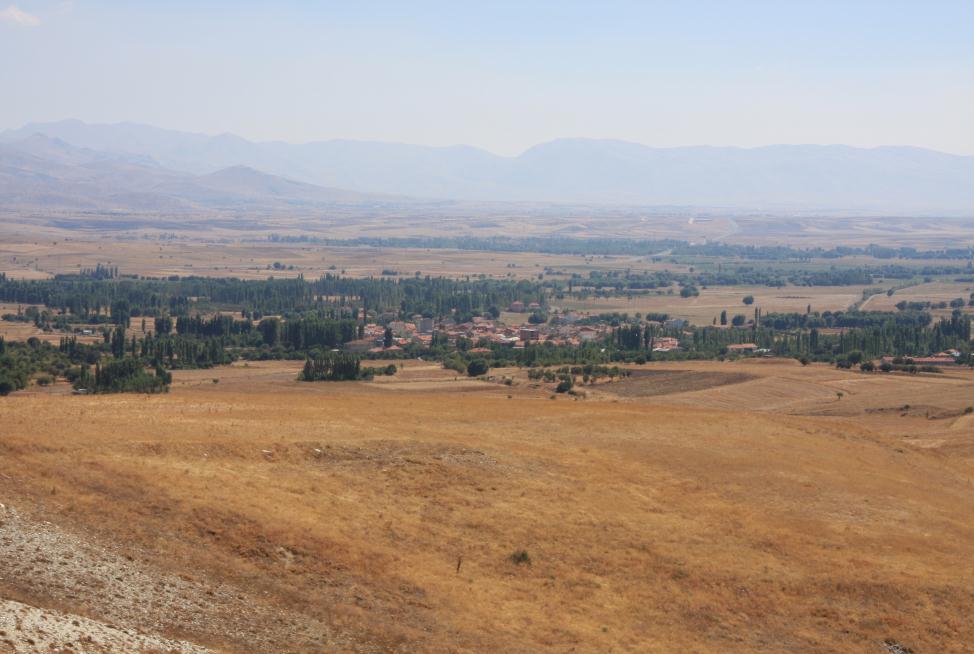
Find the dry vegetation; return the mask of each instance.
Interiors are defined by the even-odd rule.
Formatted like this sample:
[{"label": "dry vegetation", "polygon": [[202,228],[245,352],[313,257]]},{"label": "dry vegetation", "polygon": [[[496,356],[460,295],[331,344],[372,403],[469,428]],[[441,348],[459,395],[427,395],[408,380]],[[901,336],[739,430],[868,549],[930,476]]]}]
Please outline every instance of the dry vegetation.
[{"label": "dry vegetation", "polygon": [[[6,506],[0,517],[0,596],[59,615],[81,615],[135,636],[191,643],[218,651],[587,652],[882,652],[887,638],[921,652],[969,652],[974,638],[974,484],[974,424],[965,413],[974,379],[968,372],[926,376],[874,375],[772,362],[652,364],[630,380],[595,386],[584,400],[556,399],[514,370],[515,386],[461,380],[431,364],[411,362],[394,378],[372,383],[302,384],[294,381],[298,364],[269,363],[181,373],[169,395],[64,397],[48,391],[16,394],[0,403],[0,497]],[[4,627],[0,639],[23,643],[24,633]],[[78,651],[99,651],[66,632]]]},{"label": "dry vegetation", "polygon": [[[896,290],[892,296],[882,293],[871,296],[861,305],[864,310],[879,311],[895,311],[895,305],[901,301],[914,302],[930,302],[934,303],[945,302],[960,298],[967,302],[974,289],[974,283],[968,282],[938,281],[934,282],[922,283]],[[932,311],[935,316],[949,316],[952,309],[948,308]]]},{"label": "dry vegetation", "polygon": [[[660,312],[701,325],[708,325],[726,309],[729,320],[736,312],[751,318],[755,308],[760,308],[762,312],[805,312],[810,304],[812,311],[838,311],[845,310],[862,299],[863,286],[812,286],[771,288],[766,286],[742,286],[717,286],[700,289],[700,295],[683,299],[677,292],[672,295],[640,295],[603,298],[573,299],[558,303],[564,308],[596,313],[607,312],[624,312],[633,315],[637,313]],[[745,295],[753,296],[755,304],[748,306],[741,301]]]},{"label": "dry vegetation", "polygon": [[[667,267],[672,270],[682,270],[686,267],[654,263],[646,257],[624,256],[591,257],[517,252],[488,252],[464,250],[361,247],[340,247],[304,244],[284,244],[225,241],[197,238],[190,241],[120,240],[105,236],[80,239],[75,237],[7,241],[0,244],[0,272],[19,279],[43,279],[58,273],[76,273],[85,268],[94,268],[98,263],[116,265],[122,273],[151,276],[186,275],[256,279],[297,277],[300,273],[310,279],[328,273],[357,277],[378,276],[384,271],[396,271],[400,276],[411,277],[418,271],[423,275],[461,277],[483,274],[494,277],[534,278],[548,267],[567,273],[594,270],[655,270]],[[274,262],[290,267],[284,270],[272,270]]]}]

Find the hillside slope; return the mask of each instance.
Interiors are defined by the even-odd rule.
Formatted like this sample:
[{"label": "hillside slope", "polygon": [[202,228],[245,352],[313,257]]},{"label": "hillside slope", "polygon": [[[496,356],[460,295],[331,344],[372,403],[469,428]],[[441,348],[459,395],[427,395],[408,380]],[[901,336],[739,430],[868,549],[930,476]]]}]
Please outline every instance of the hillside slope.
[{"label": "hillside slope", "polygon": [[[5,562],[0,597],[177,638],[220,651],[585,652],[882,652],[886,640],[923,652],[965,652],[973,639],[974,489],[971,485],[970,429],[951,433],[968,451],[911,444],[886,428],[898,419],[912,425],[932,421],[892,416],[877,423],[874,415],[825,417],[669,405],[662,402],[548,399],[548,393],[469,380],[455,383],[439,366],[416,361],[386,383],[304,384],[294,381],[301,362],[253,362],[247,367],[177,372],[173,392],[158,397],[19,394],[5,399],[0,494],[21,518],[0,521],[0,552]],[[692,394],[723,393],[756,385],[755,375],[785,386],[800,378],[813,385],[854,384],[862,375],[791,363],[748,365],[682,362],[690,371],[747,371],[740,382]],[[837,404],[832,391],[821,401]]]}]

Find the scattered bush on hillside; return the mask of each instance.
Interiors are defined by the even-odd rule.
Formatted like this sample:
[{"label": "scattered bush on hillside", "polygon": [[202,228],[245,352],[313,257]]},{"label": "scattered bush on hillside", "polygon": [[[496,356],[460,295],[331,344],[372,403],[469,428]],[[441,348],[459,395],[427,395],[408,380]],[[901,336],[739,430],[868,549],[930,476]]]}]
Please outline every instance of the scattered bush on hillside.
[{"label": "scattered bush on hillside", "polygon": [[531,565],[531,558],[529,554],[526,550],[518,550],[509,555],[509,560],[516,565]]}]

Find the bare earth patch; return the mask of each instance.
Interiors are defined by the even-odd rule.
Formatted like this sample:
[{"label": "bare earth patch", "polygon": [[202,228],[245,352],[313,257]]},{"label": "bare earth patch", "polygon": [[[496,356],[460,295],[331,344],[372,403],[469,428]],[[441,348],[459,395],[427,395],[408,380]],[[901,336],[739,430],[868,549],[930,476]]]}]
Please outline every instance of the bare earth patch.
[{"label": "bare earth patch", "polygon": [[720,386],[742,383],[756,378],[758,376],[744,372],[703,371],[662,369],[638,369],[632,370],[629,378],[617,383],[602,387],[606,392],[623,397],[647,397],[703,390]]}]

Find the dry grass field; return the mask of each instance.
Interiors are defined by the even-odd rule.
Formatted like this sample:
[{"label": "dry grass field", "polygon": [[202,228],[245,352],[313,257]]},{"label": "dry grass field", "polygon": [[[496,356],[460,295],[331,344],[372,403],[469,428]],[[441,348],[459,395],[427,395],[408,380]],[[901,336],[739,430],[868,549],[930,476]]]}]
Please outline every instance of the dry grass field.
[{"label": "dry grass field", "polygon": [[974,244],[968,218],[923,218],[898,216],[856,216],[798,215],[792,216],[771,214],[734,217],[734,230],[725,237],[726,241],[751,244],[830,248],[838,244],[856,247],[865,247],[872,244],[893,247],[915,247],[921,249],[933,249],[965,247]]},{"label": "dry grass field", "polygon": [[974,422],[962,409],[974,401],[974,377],[967,371],[924,376],[872,375],[786,361],[647,364],[631,379],[591,387],[585,399],[556,398],[513,371],[515,386],[461,379],[431,363],[411,362],[396,377],[379,382],[304,384],[294,381],[300,363],[271,362],[178,373],[168,395],[58,396],[56,389],[11,395],[0,402],[0,595],[17,617],[0,622],[0,651],[36,651],[26,638],[68,651],[143,651],[322,652],[892,652],[894,641],[920,654],[971,652],[974,630]]},{"label": "dry grass field", "polygon": [[[575,299],[567,299],[557,303],[562,309],[573,309],[592,313],[613,312],[639,313],[656,312],[668,313],[671,317],[682,318],[696,324],[709,325],[725,309],[728,314],[728,321],[735,314],[740,313],[751,319],[755,308],[760,308],[763,313],[778,312],[805,312],[810,304],[813,311],[834,311],[845,310],[862,299],[863,286],[828,287],[824,286],[787,286],[779,288],[764,286],[742,286],[701,287],[699,296],[683,298],[677,293],[670,295],[635,295],[630,299],[625,297]],[[744,305],[742,300],[747,295],[754,296],[754,304],[750,306]]]},{"label": "dry grass field", "polygon": [[[914,302],[923,302],[927,301],[935,303],[946,302],[959,298],[967,302],[974,291],[974,283],[968,282],[937,281],[918,284],[897,290],[892,296],[881,294],[870,296],[862,305],[863,310],[882,311],[896,311],[895,305],[901,301]],[[951,309],[942,310],[935,310],[934,315],[950,315]]]},{"label": "dry grass field", "polygon": [[[533,278],[550,268],[565,274],[595,270],[685,270],[687,266],[652,262],[648,257],[626,256],[607,256],[593,257],[516,252],[489,252],[469,250],[351,247],[224,240],[202,238],[189,241],[163,241],[90,236],[84,239],[77,238],[13,239],[0,242],[0,272],[17,279],[43,279],[59,273],[76,273],[85,268],[93,268],[99,263],[117,266],[122,274],[153,276],[194,275],[209,277],[238,277],[243,279],[292,278],[302,274],[310,279],[328,273],[358,277],[379,276],[385,271],[395,271],[399,276],[410,277],[417,274],[458,278],[483,274],[493,277]],[[287,269],[274,270],[273,263],[283,264]]]}]

